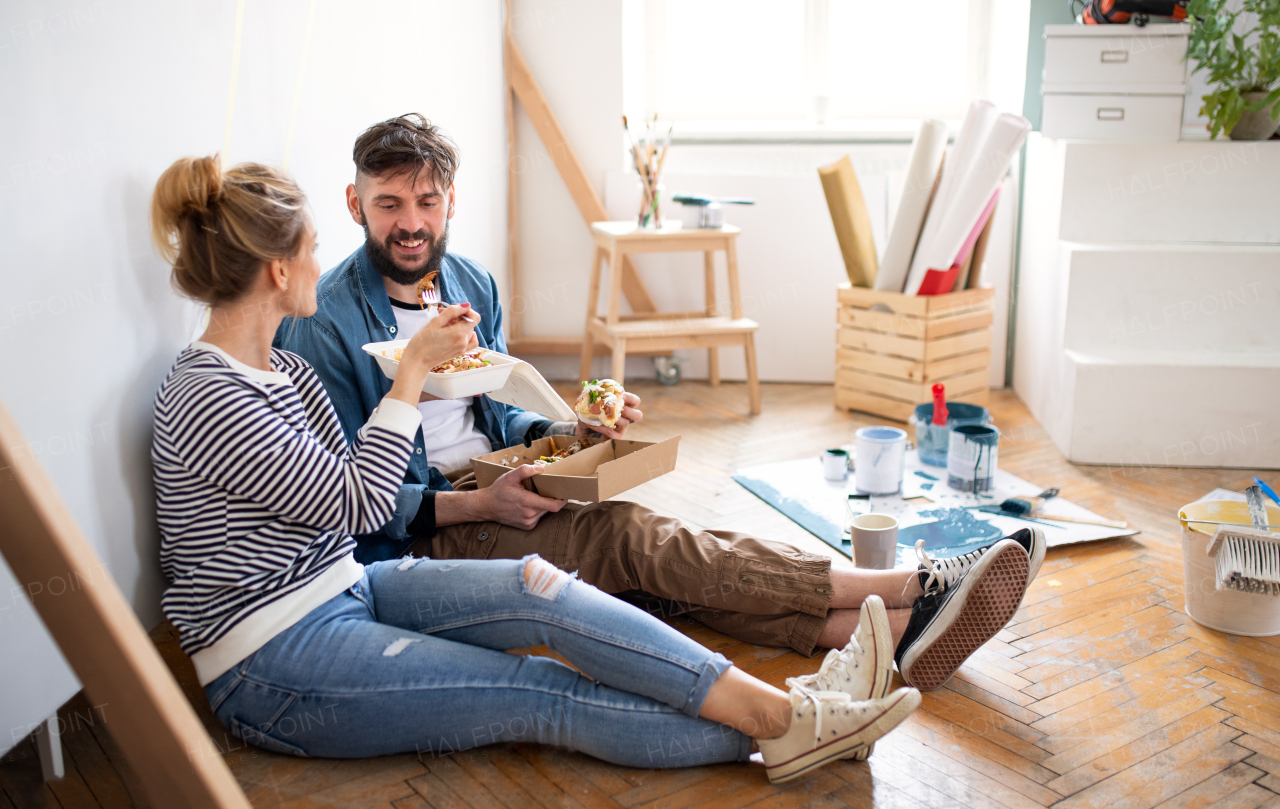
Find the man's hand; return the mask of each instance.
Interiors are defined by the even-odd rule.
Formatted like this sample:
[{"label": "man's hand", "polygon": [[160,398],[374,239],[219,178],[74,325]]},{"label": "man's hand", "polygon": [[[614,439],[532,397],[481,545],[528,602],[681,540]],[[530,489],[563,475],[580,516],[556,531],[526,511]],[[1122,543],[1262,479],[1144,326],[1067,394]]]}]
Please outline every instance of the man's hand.
[{"label": "man's hand", "polygon": [[543,467],[527,464],[515,468],[499,477],[492,486],[474,491],[460,492],[441,492],[436,495],[436,524],[440,526],[467,522],[492,521],[524,530],[532,530],[545,513],[559,511],[568,501],[543,497],[524,488],[523,480],[543,472]]},{"label": "man's hand", "polygon": [[590,425],[580,420],[576,422],[574,435],[579,438],[602,435],[608,438],[623,439],[630,423],[638,422],[643,419],[643,412],[638,408],[641,402],[640,397],[627,391],[624,395],[622,412],[614,428]]},{"label": "man's hand", "polygon": [[395,379],[387,396],[415,406],[421,401],[420,397],[424,383],[431,369],[461,354],[476,341],[474,330],[481,317],[469,309],[469,304],[445,307],[438,316],[430,321],[411,337],[402,354]]}]

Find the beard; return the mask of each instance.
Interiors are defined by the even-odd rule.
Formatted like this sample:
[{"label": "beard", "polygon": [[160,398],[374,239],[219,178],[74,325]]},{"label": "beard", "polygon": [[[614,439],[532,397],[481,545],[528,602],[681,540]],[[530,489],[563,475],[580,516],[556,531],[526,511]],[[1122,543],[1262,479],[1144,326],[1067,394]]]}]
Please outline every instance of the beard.
[{"label": "beard", "polygon": [[[413,233],[401,229],[394,231],[382,243],[374,239],[367,224],[363,225],[366,238],[366,252],[373,266],[385,277],[394,283],[406,286],[414,286],[429,273],[439,271],[447,249],[448,225],[447,219],[444,229],[438,238],[423,228]],[[416,267],[404,268],[396,259],[392,251],[392,243],[396,241],[410,241],[420,239],[429,242],[429,250],[419,259],[420,263]],[[361,218],[366,220],[361,209]]]}]

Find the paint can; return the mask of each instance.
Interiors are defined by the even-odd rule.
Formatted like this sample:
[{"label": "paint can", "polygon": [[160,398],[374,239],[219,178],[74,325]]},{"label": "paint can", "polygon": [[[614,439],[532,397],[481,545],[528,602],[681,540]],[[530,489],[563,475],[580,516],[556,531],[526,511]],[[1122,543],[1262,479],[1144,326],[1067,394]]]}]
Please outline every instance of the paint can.
[{"label": "paint can", "polygon": [[855,485],[857,493],[878,495],[898,493],[901,489],[905,462],[907,433],[899,428],[884,426],[863,427],[856,431]]},{"label": "paint can", "polygon": [[947,402],[948,417],[946,425],[932,425],[934,406],[931,402],[917,405],[909,421],[914,428],[915,444],[921,461],[926,464],[942,467],[946,467],[950,441],[950,432],[954,427],[970,424],[989,424],[991,420],[989,411],[985,407],[961,402]]},{"label": "paint can", "polygon": [[994,476],[998,460],[999,430],[992,425],[960,425],[951,430],[947,462],[948,476],[948,486],[955,490],[976,493],[990,490],[993,486]]},{"label": "paint can", "polygon": [[886,514],[866,513],[855,516],[850,525],[850,536],[854,563],[857,568],[887,570],[895,567],[897,553],[898,521],[895,517]]}]

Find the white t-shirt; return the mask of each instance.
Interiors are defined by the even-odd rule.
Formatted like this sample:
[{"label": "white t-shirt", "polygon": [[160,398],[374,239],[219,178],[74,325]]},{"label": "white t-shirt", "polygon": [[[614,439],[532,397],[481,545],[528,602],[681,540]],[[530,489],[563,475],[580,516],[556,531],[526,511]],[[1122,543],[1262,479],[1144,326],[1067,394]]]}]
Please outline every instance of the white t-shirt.
[{"label": "white t-shirt", "polygon": [[[422,416],[422,431],[428,464],[445,474],[469,465],[471,458],[492,451],[488,439],[475,427],[472,409],[473,397],[460,399],[420,402],[417,407]],[[409,305],[392,300],[399,335],[404,339],[411,337],[435,316],[431,309],[401,308]]]}]

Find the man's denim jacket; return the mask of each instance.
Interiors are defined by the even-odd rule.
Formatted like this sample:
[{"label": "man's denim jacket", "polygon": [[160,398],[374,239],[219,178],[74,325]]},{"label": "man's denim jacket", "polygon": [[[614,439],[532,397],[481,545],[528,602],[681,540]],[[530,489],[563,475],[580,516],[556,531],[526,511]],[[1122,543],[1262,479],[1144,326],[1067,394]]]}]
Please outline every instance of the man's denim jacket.
[{"label": "man's denim jacket", "polygon": [[[363,246],[318,280],[316,314],[309,318],[285,318],[276,335],[274,346],[298,354],[315,368],[333,405],[349,444],[391,387],[391,382],[362,347],[367,343],[410,338],[398,333],[395,317],[379,272],[373,267]],[[480,347],[506,353],[497,287],[489,273],[472,260],[446,252],[436,284],[446,303],[467,303],[482,316],[476,332]],[[440,471],[431,466],[420,430],[392,520],[381,530],[394,541],[408,538],[406,528],[417,514],[423,499],[453,488]],[[477,395],[473,404],[474,424],[496,450],[524,442],[527,433],[539,436],[553,423],[539,415]]]}]

